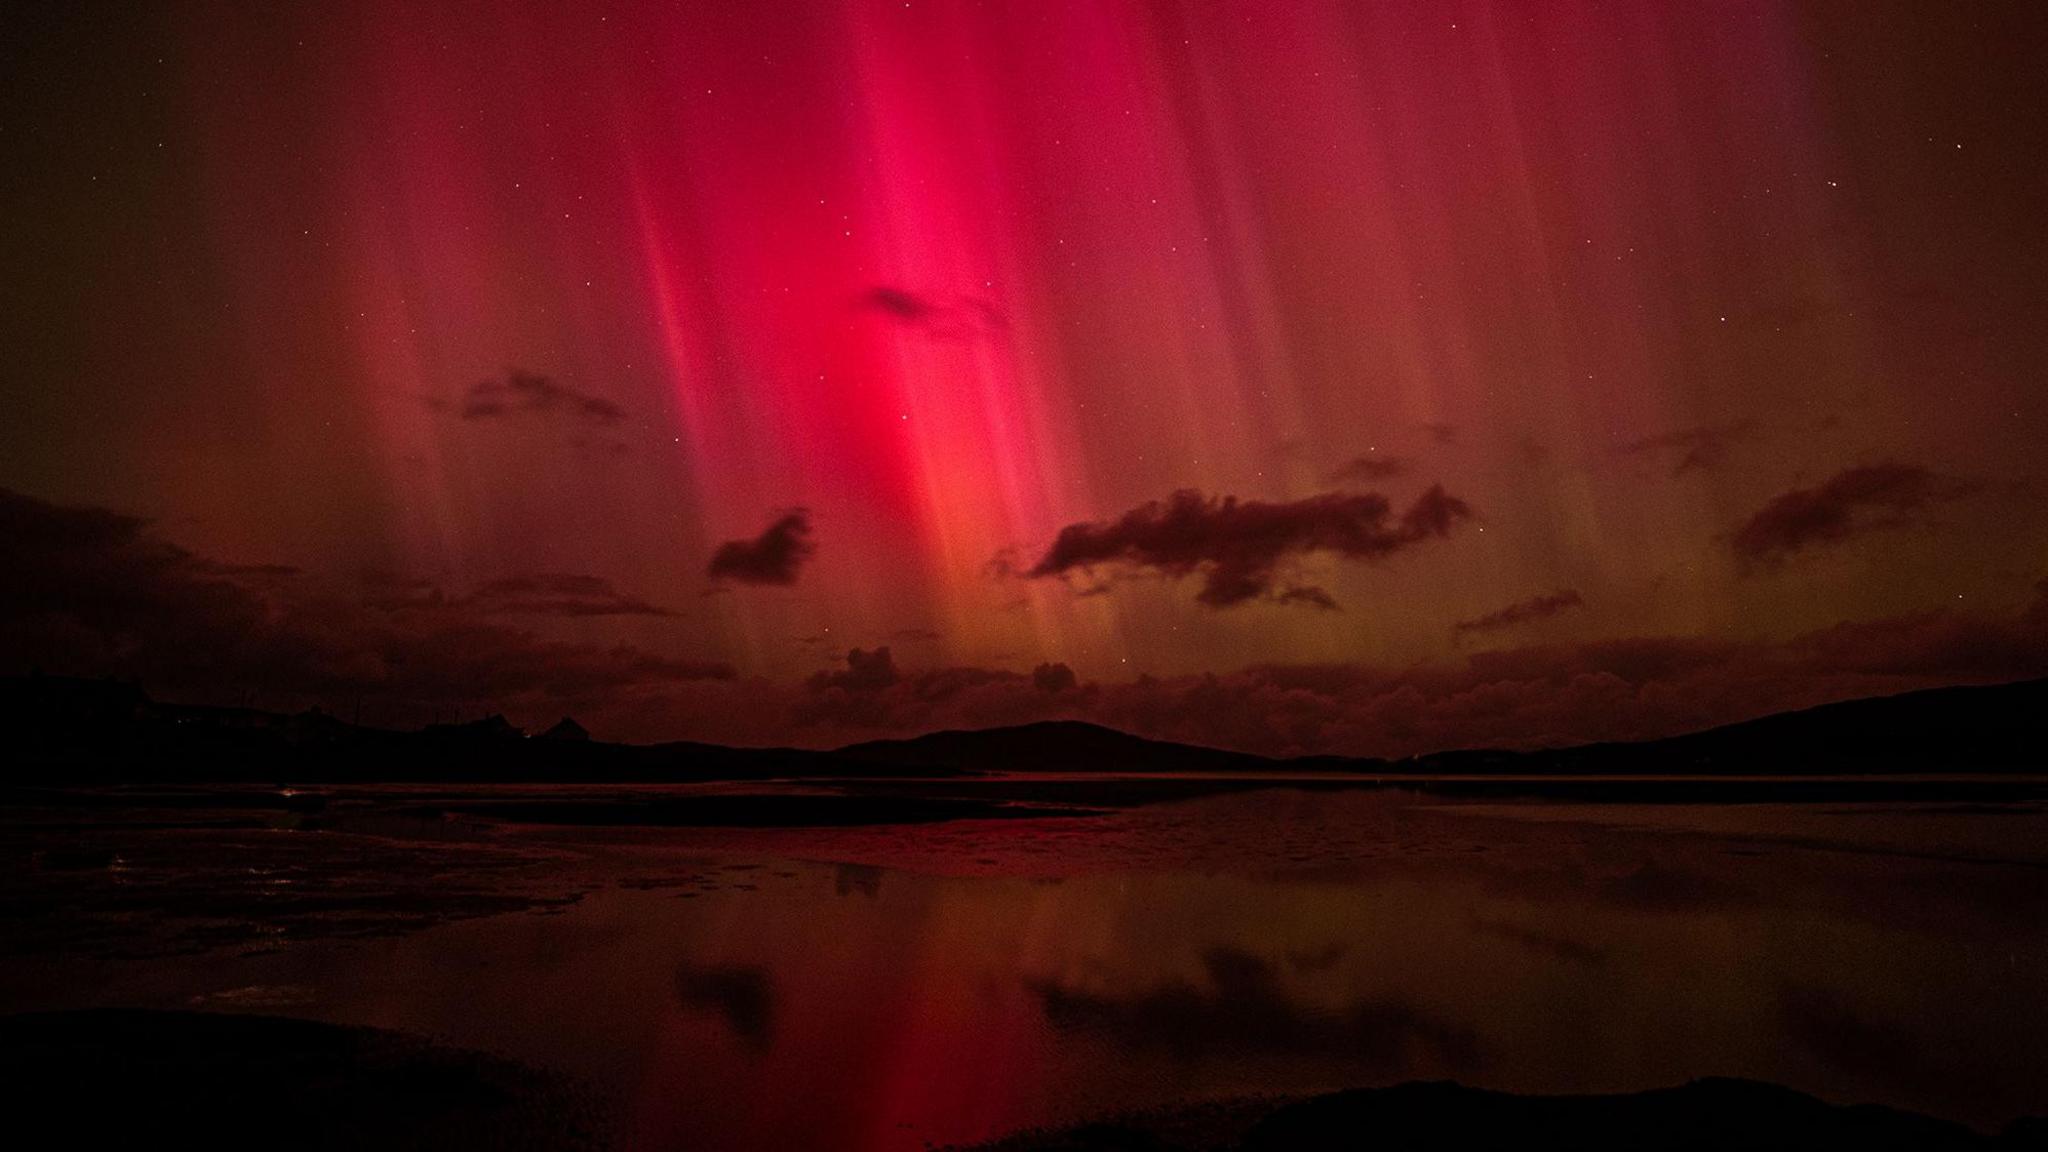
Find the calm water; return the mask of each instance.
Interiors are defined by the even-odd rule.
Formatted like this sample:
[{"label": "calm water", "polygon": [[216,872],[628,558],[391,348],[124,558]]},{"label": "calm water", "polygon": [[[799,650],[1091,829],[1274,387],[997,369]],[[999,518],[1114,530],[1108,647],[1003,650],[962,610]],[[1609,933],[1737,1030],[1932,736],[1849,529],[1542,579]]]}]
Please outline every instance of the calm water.
[{"label": "calm water", "polygon": [[[630,1147],[914,1149],[1152,1104],[1443,1077],[1515,1091],[1627,1090],[1719,1073],[1782,1082],[1835,1100],[1888,1102],[1990,1128],[2048,1104],[2048,821],[2039,804],[1619,805],[1453,801],[1371,790],[1310,792],[1282,788],[1116,810],[1100,816],[821,830],[530,828],[391,818],[296,832],[276,821],[152,828],[102,825],[85,836],[118,852],[112,868],[14,877],[9,898],[38,900],[0,964],[5,1009],[115,1003],[277,1012],[422,1032],[572,1073],[602,1090]],[[16,849],[48,834],[29,821],[7,832]]]}]

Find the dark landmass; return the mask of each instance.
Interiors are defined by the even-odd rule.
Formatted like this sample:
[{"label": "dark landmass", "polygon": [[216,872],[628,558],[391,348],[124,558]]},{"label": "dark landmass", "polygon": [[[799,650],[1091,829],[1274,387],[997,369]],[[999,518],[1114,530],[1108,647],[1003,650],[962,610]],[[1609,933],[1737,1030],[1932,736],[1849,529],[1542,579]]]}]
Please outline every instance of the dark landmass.
[{"label": "dark landmass", "polygon": [[1180,772],[1189,773],[1327,772],[1403,775],[1794,775],[2048,772],[2048,679],[1999,685],[1951,687],[1831,704],[1664,739],[1540,750],[1455,750],[1396,760],[1323,756],[1282,759],[1155,741],[1082,722],[1052,722],[978,731],[947,731],[904,740],[878,741],[841,748],[840,756],[873,763],[968,771]]},{"label": "dark landmass", "polygon": [[[1283,759],[1147,739],[1088,723],[1063,721],[863,743],[832,751],[733,747],[687,742],[640,746],[595,741],[570,718],[530,739],[499,716],[406,732],[358,726],[317,710],[289,715],[246,709],[159,704],[129,683],[32,676],[0,679],[0,716],[14,757],[10,782],[55,784],[213,782],[671,783],[781,779],[940,779],[978,774],[1080,773],[1513,778],[1544,777],[1693,776],[1718,789],[1716,778],[1746,776],[2009,775],[2048,773],[2048,680],[1937,689],[1827,705],[1660,740],[1531,751],[1471,750],[1437,753],[1395,761],[1324,756]],[[1778,799],[1825,799],[1826,789],[1815,795],[1772,795]]]},{"label": "dark landmass", "polygon": [[1848,1148],[1867,1150],[2010,1150],[2042,1148],[2048,1125],[2038,1118],[2019,1119],[1995,1138],[1928,1116],[1873,1105],[1837,1106],[1779,1085],[1714,1077],[1667,1089],[1615,1095],[1528,1096],[1474,1089],[1450,1082],[1409,1083],[1386,1088],[1343,1091],[1290,1102],[1244,1101],[1156,1111],[1055,1130],[1023,1133],[979,1147],[981,1152],[1326,1152],[1480,1149],[1561,1150],[1730,1150]]},{"label": "dark landmass", "polygon": [[97,1009],[0,1017],[0,1081],[11,1130],[27,1136],[23,1147],[109,1148],[140,1147],[351,1149],[588,1149],[606,1146],[601,1113],[589,1095],[559,1077],[478,1053],[442,1047],[399,1033],[256,1015]]},{"label": "dark landmass", "polygon": [[1938,803],[1979,806],[1986,814],[2029,811],[2011,806],[2048,801],[2048,782],[2032,775],[1908,774],[1807,776],[1678,776],[1619,774],[1609,776],[1469,775],[1293,773],[1283,767],[1262,775],[1205,776],[1193,775],[953,777],[916,781],[850,780],[840,784],[850,793],[871,791],[1109,809],[1284,787],[1301,792],[1334,792],[1367,788],[1477,801],[1538,800],[1592,804],[1697,804]]},{"label": "dark landmass", "polygon": [[1404,763],[1435,773],[1518,771],[1569,774],[1596,774],[1652,771],[1675,774],[2041,773],[2048,770],[2048,678],[1997,685],[1948,687],[1823,705],[1655,741],[1599,744],[1530,753],[1466,751],[1435,754]]},{"label": "dark landmass", "polygon": [[0,723],[16,756],[8,777],[12,782],[62,784],[208,782],[385,783],[418,782],[511,783],[529,782],[660,783],[718,780],[833,778],[931,773],[944,770],[886,767],[842,758],[831,752],[786,748],[737,748],[693,742],[633,746],[592,740],[570,717],[531,738],[499,716],[405,732],[354,724],[316,709],[290,715],[254,709],[159,703],[130,682],[35,676],[0,678]]},{"label": "dark landmass", "polygon": [[1358,765],[1378,771],[1388,763],[1381,760],[1288,761],[1243,753],[1148,739],[1086,722],[1050,721],[1010,727],[967,731],[948,730],[908,739],[867,742],[838,749],[839,756],[856,762],[934,769],[993,772],[1256,773],[1311,767]]}]

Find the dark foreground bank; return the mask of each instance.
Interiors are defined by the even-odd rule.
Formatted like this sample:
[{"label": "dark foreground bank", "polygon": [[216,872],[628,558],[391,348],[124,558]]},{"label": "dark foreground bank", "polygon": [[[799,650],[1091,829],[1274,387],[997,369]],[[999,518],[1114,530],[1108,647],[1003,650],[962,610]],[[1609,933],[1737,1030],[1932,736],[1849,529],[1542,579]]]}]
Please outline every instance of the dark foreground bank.
[{"label": "dark foreground bank", "polygon": [[276,1017],[188,1012],[99,1009],[0,1016],[0,1082],[12,1148],[199,1148],[583,1150],[607,1147],[601,1113],[589,1095],[559,1077],[482,1054],[440,1046],[402,1033]]},{"label": "dark foreground bank", "polygon": [[[552,1074],[393,1032],[269,1016],[128,1010],[28,1013],[0,1019],[0,1075],[11,1129],[30,1138],[16,1147],[127,1147],[375,1149],[595,1149],[613,1146],[605,1116],[587,1092]],[[2004,1150],[2048,1147],[2048,1120],[2023,1118],[1993,1138],[1946,1121],[1878,1106],[1837,1106],[1774,1084],[1705,1078],[1679,1087],[1623,1095],[1519,1096],[1438,1082],[1339,1092],[1302,1099],[1211,1103],[1016,1135],[980,1147],[980,1152],[1263,1152],[1353,1149],[1715,1149],[1808,1148]]]},{"label": "dark foreground bank", "polygon": [[2048,1148],[2048,1119],[2019,1119],[1994,1138],[1946,1121],[1874,1105],[1837,1106],[1781,1086],[1746,1080],[1711,1078],[1665,1089],[1617,1095],[1523,1096],[1472,1088],[1451,1082],[1422,1082],[1339,1092],[1293,1101],[1210,1104],[1018,1135],[978,1147],[977,1152],[1326,1152],[1480,1149],[1549,1150],[1669,1150],[1697,1152],[1767,1149],[1976,1150]]}]

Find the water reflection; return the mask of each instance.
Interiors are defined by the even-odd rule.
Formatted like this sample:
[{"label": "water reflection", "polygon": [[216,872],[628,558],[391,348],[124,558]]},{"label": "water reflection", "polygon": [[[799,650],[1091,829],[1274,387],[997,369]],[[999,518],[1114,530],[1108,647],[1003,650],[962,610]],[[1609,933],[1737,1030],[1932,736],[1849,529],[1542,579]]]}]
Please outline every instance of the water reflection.
[{"label": "water reflection", "polygon": [[1204,981],[1173,981],[1147,991],[1123,995],[1045,984],[1033,985],[1048,1022],[1061,1032],[1106,1036],[1120,1044],[1138,1048],[1159,1048],[1187,1062],[1221,1052],[1234,1057],[1269,1053],[1352,1064],[1372,1076],[1429,1068],[1457,1077],[1475,1070],[1480,1060],[1474,1031],[1394,998],[1365,998],[1334,1007],[1300,1004],[1290,996],[1271,961],[1234,947],[1215,947],[1203,952]]},{"label": "water reflection", "polygon": [[1477,931],[1499,937],[1540,953],[1544,953],[1564,961],[1591,967],[1604,966],[1613,952],[1612,946],[1594,946],[1569,936],[1547,931],[1541,928],[1502,921],[1475,919],[1474,927]]},{"label": "water reflection", "polygon": [[769,973],[761,967],[745,965],[700,966],[686,961],[677,966],[675,980],[677,1000],[687,1009],[712,1011],[722,1018],[734,1034],[750,1048],[763,1051],[771,1047],[774,1018],[774,995]]},{"label": "water reflection", "polygon": [[96,1002],[176,1003],[258,986],[309,990],[305,1014],[426,1033],[576,1073],[607,1091],[629,1143],[643,1147],[914,1149],[1162,1103],[1448,1077],[1509,1092],[1630,1091],[1715,1074],[1771,1080],[1837,1100],[1883,1102],[1992,1128],[2041,1105],[2048,1074],[2048,838],[2038,811],[1994,814],[1878,806],[1633,809],[1448,805],[1371,793],[1277,792],[1220,796],[1094,817],[859,829],[675,830],[566,839],[557,831],[506,833],[491,852],[552,853],[584,895],[558,915],[498,914],[387,939],[311,942],[274,953],[70,972],[66,984]]},{"label": "water reflection", "polygon": [[842,896],[855,893],[871,898],[879,896],[883,869],[871,865],[855,864],[840,864],[835,871],[835,892]]}]

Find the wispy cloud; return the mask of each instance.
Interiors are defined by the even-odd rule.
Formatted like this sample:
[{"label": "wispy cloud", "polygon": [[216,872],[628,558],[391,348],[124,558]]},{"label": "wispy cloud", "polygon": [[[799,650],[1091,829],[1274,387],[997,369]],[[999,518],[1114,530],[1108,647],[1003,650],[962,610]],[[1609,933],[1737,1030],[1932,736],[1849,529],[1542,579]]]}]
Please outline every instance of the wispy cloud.
[{"label": "wispy cloud", "polygon": [[1369,453],[1355,458],[1333,470],[1328,477],[1328,483],[1341,485],[1358,482],[1373,483],[1405,477],[1414,471],[1413,461],[1397,456]]},{"label": "wispy cloud", "polygon": [[1579,592],[1573,589],[1564,589],[1555,592],[1526,599],[1472,619],[1457,622],[1453,628],[1458,633],[1495,631],[1554,616],[1562,612],[1582,606],[1584,602]]},{"label": "wispy cloud", "polygon": [[1816,487],[1789,490],[1772,499],[1748,519],[1730,538],[1730,547],[1738,561],[1749,568],[1777,566],[1799,552],[1842,542],[1905,523],[1913,513],[1972,493],[1977,485],[1941,476],[1919,466],[1887,462],[1845,469]]},{"label": "wispy cloud", "polygon": [[558,417],[600,425],[614,425],[626,419],[626,411],[610,400],[560,382],[548,376],[512,369],[503,377],[481,381],[469,388],[454,405],[436,398],[428,403],[438,411],[449,411],[465,421],[489,421],[521,416]]},{"label": "wispy cloud", "polygon": [[1622,444],[1616,451],[1623,455],[1667,459],[1671,465],[1673,478],[1695,471],[1710,471],[1720,466],[1734,447],[1757,437],[1760,431],[1754,420],[1740,421],[1670,431]]},{"label": "wispy cloud", "polygon": [[984,298],[965,296],[948,301],[897,286],[876,285],[858,297],[858,307],[938,339],[957,340],[996,335],[1007,331],[1010,325],[1002,312]]}]

